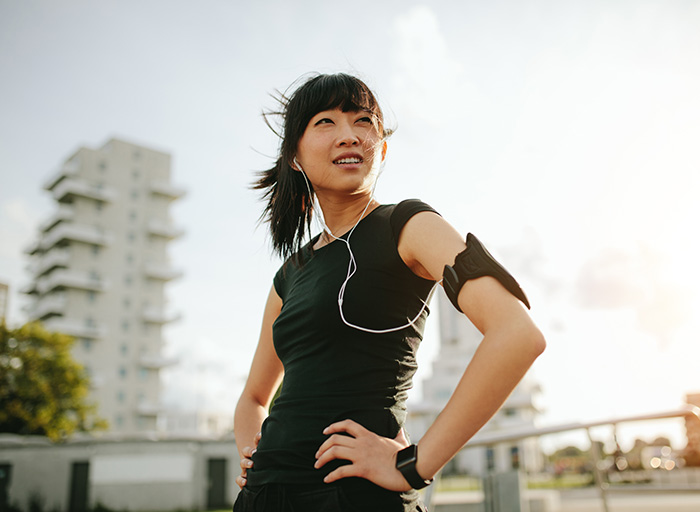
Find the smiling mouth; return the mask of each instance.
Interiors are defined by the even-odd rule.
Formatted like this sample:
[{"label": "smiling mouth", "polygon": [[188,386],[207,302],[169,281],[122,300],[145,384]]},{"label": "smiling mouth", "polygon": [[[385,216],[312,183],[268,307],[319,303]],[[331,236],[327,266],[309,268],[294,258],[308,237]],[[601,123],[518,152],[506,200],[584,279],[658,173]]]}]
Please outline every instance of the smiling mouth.
[{"label": "smiling mouth", "polygon": [[363,159],[359,157],[349,157],[345,158],[341,158],[333,161],[334,164],[359,164],[363,162]]}]

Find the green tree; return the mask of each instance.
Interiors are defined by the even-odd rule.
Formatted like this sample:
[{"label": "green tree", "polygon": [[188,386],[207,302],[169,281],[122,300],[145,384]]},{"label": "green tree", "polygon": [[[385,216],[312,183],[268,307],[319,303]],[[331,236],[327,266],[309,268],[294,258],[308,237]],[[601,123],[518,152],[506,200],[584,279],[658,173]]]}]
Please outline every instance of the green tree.
[{"label": "green tree", "polygon": [[77,431],[89,431],[106,428],[106,422],[95,416],[95,406],[86,402],[89,389],[89,380],[82,366],[73,359],[70,350],[75,339],[67,335],[48,332],[38,323],[30,323],[14,330],[8,329],[4,323],[0,323],[0,432],[28,435],[45,435],[54,440],[62,439]]}]

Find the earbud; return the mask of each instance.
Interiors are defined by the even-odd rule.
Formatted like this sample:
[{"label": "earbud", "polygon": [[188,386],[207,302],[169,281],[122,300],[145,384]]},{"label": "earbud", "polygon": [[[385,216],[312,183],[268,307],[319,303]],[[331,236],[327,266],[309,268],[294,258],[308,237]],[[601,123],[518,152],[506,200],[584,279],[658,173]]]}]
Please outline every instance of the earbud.
[{"label": "earbud", "polygon": [[296,169],[297,170],[302,172],[302,173],[304,172],[301,166],[298,162],[295,156],[293,159],[293,164]]}]

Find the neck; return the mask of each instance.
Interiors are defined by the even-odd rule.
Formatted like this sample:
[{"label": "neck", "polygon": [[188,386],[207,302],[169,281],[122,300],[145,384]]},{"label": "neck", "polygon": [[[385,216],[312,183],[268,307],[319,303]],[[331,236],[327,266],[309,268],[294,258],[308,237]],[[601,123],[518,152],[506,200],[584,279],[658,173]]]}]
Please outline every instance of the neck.
[{"label": "neck", "polygon": [[341,200],[334,200],[331,198],[318,197],[318,201],[323,213],[323,217],[326,225],[332,235],[339,237],[351,229],[360,220],[380,204],[368,194],[360,194],[355,197],[346,197]]}]

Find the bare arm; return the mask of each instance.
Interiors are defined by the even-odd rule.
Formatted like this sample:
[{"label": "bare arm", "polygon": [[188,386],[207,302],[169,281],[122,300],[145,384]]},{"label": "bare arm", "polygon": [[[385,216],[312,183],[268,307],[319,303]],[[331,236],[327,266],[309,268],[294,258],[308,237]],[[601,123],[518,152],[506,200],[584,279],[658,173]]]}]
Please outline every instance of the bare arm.
[{"label": "bare arm", "polygon": [[[545,346],[544,338],[519,301],[494,278],[486,276],[469,281],[461,289],[458,300],[461,309],[485,336],[446,406],[418,444],[419,452],[417,471],[424,479],[432,478],[498,410]],[[344,458],[354,461],[352,465],[342,466],[330,474],[326,481],[331,481],[348,476],[361,476],[389,489],[406,490],[408,485],[394,465],[395,454],[401,443],[375,439],[371,433],[365,433],[350,422],[346,421],[332,425],[327,433],[348,432],[359,442],[349,442],[347,436],[332,436],[319,449],[317,467],[335,458]],[[422,212],[411,218],[404,227],[399,242],[399,254],[416,275],[435,280],[441,279],[444,265],[454,265],[455,256],[466,248],[463,237],[442,218],[432,212]]]},{"label": "bare arm", "polygon": [[[417,466],[418,473],[426,478],[432,478],[498,410],[545,347],[544,338],[520,302],[494,278],[486,276],[466,283],[460,292],[458,300],[461,309],[485,336],[446,406],[418,444],[420,457]],[[435,214],[426,212],[415,216],[406,225],[399,244],[399,252],[410,267],[427,272],[434,279],[441,279],[444,264],[453,264],[455,255],[466,248],[463,238],[445,221]]]},{"label": "bare arm", "polygon": [[245,485],[246,470],[253,465],[250,458],[259,438],[256,438],[267,415],[270,404],[283,376],[283,367],[274,349],[272,334],[272,325],[279,314],[282,306],[282,301],[273,287],[270,291],[265,308],[259,341],[245,386],[237,404],[234,417],[234,433],[242,467],[242,474],[236,479],[239,486]]}]

